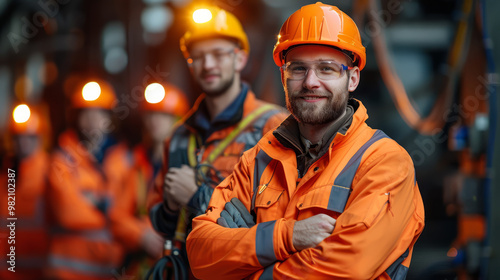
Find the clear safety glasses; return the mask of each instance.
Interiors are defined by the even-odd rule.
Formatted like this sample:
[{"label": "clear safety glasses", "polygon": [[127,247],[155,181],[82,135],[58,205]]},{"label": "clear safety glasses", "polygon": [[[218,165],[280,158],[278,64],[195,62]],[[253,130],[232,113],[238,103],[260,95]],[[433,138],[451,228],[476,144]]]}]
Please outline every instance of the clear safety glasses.
[{"label": "clear safety glasses", "polygon": [[204,53],[196,54],[192,54],[187,60],[188,64],[191,65],[200,65],[209,57],[213,59],[218,63],[220,63],[223,61],[232,54],[237,52],[236,48],[228,50],[221,50],[219,49]]},{"label": "clear safety glasses", "polygon": [[346,71],[353,68],[333,61],[290,61],[283,65],[282,68],[286,79],[295,80],[303,80],[307,75],[309,70],[313,69],[317,77],[322,80],[330,80],[337,79],[343,76]]}]

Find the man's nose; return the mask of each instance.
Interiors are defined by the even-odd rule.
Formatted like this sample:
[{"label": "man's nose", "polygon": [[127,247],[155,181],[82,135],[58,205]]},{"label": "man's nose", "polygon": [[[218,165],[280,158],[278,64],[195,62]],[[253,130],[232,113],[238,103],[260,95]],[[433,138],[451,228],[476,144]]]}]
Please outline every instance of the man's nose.
[{"label": "man's nose", "polygon": [[203,68],[206,69],[210,69],[216,66],[216,62],[217,64],[215,57],[211,54],[205,54],[204,58],[203,59]]},{"label": "man's nose", "polygon": [[309,89],[314,89],[319,87],[320,85],[319,79],[316,74],[316,73],[313,68],[309,68],[303,81],[303,87]]}]

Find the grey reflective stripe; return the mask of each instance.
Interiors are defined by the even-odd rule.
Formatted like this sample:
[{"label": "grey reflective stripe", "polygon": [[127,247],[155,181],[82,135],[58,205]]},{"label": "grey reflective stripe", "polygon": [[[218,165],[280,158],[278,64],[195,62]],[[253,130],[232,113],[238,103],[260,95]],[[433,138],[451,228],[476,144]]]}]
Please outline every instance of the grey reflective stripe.
[{"label": "grey reflective stripe", "polygon": [[276,221],[268,221],[270,222],[258,223],[256,231],[256,249],[255,247],[257,257],[259,262],[261,266],[265,267],[277,261],[274,251],[273,242],[274,227]]},{"label": "grey reflective stripe", "polygon": [[341,213],[344,211],[345,207],[346,204],[350,194],[350,188],[348,187],[339,186],[333,185],[335,186],[332,186],[329,200],[327,208],[329,210]]},{"label": "grey reflective stripe", "polygon": [[255,146],[262,137],[263,135],[263,130],[269,119],[271,117],[280,112],[281,111],[277,109],[273,109],[266,112],[255,121],[254,121],[252,125],[252,129],[247,129],[239,135],[235,141],[236,142],[245,144],[245,151]]},{"label": "grey reflective stripe", "polygon": [[389,138],[385,133],[378,129],[371,138],[354,154],[343,169],[336,178],[332,187],[329,200],[328,207],[327,209],[341,213],[343,212],[348,199],[350,194],[352,182],[359,166],[363,155],[366,150],[374,143],[381,139],[385,138]]},{"label": "grey reflective stripe", "polygon": [[273,264],[266,267],[263,272],[259,278],[259,280],[272,280],[273,278],[274,264]]},{"label": "grey reflective stripe", "polygon": [[85,274],[96,276],[106,276],[111,275],[114,268],[112,265],[107,266],[93,263],[87,262],[81,260],[69,259],[66,257],[55,255],[49,255],[49,266],[54,268],[71,270]]},{"label": "grey reflective stripe", "polygon": [[401,264],[408,257],[409,253],[409,249],[407,249],[390,267],[386,269],[386,272],[392,280],[403,280],[405,279],[408,272],[409,268]]},{"label": "grey reflective stripe", "polygon": [[255,159],[254,173],[253,184],[253,191],[254,191],[251,204],[251,210],[254,210],[255,206],[255,201],[260,181],[260,179],[264,170],[266,169],[270,162],[271,162],[272,158],[268,155],[262,150],[260,150]]},{"label": "grey reflective stripe", "polygon": [[68,230],[58,227],[52,229],[52,234],[55,235],[64,235],[77,236],[82,237],[90,241],[108,242],[112,242],[112,238],[111,234],[108,229],[94,230],[74,231]]}]

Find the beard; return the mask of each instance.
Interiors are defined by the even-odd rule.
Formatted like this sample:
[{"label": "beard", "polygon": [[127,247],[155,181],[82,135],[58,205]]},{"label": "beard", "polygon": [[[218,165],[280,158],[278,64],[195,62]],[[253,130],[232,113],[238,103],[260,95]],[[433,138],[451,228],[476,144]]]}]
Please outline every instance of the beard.
[{"label": "beard", "polygon": [[[228,77],[226,79],[222,79],[222,75],[220,81],[218,85],[212,86],[206,86],[201,79],[198,82],[198,83],[203,91],[207,96],[213,97],[217,97],[222,95],[231,87],[234,82],[235,78],[235,74],[233,71],[232,74]],[[203,76],[206,73],[202,73]]]},{"label": "beard", "polygon": [[[338,119],[345,112],[349,97],[349,92],[346,87],[339,87],[337,92],[318,91],[305,89],[298,91],[287,92],[287,98],[286,107],[299,123],[311,125],[321,125],[330,123]],[[310,103],[302,101],[300,96],[306,95],[307,94],[313,94],[324,97],[327,97],[324,103],[320,100],[321,104],[314,103]]]}]

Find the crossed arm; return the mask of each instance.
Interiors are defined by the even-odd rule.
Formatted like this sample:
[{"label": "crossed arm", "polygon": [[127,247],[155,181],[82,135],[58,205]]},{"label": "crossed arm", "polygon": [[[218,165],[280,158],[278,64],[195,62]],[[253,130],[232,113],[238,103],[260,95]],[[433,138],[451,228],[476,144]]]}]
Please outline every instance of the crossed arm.
[{"label": "crossed arm", "polygon": [[[363,186],[362,190],[352,195],[350,201],[343,214],[339,216],[336,222],[325,220],[325,213],[299,221],[282,218],[257,224],[251,227],[227,228],[217,223],[227,203],[234,197],[240,198],[248,212],[252,194],[245,186],[251,186],[248,160],[243,156],[234,173],[219,185],[214,192],[207,214],[199,216],[193,220],[193,230],[188,238],[187,249],[191,267],[196,277],[206,279],[214,278],[221,279],[265,279],[269,278],[280,279],[284,277],[299,278],[318,278],[333,277],[337,279],[373,279],[383,274],[385,270],[409,248],[411,257],[412,247],[423,227],[423,219],[415,218],[415,205],[418,201],[414,178],[413,167],[408,162],[402,169],[401,164],[405,159],[398,154],[385,153],[380,159],[374,161],[360,171],[361,175],[355,183]],[[403,171],[391,176],[390,180],[374,180],[380,174],[393,174],[394,170]],[[409,266],[409,258],[404,264]]]}]

